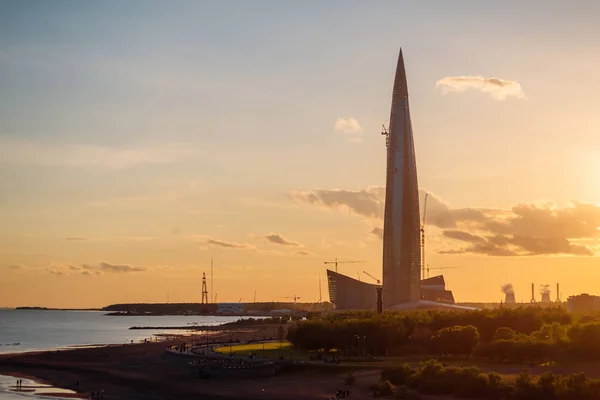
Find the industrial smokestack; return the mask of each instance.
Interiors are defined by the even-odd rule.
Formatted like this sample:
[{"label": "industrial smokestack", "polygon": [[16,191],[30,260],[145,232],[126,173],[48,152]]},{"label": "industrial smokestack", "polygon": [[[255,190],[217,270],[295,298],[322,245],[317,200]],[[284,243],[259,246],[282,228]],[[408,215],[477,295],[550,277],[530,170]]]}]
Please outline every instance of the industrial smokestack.
[{"label": "industrial smokestack", "polygon": [[556,286],[556,303],[561,302],[560,298],[559,283],[557,283]]},{"label": "industrial smokestack", "polygon": [[501,290],[505,295],[505,304],[514,304],[516,303],[513,285],[509,283],[502,286],[501,285]]},{"label": "industrial smokestack", "polygon": [[535,303],[536,302],[535,298],[534,287],[534,283],[532,283],[531,286],[531,303]]},{"label": "industrial smokestack", "polygon": [[551,299],[550,296],[551,292],[549,288],[551,286],[547,284],[545,284],[540,285],[541,302],[544,303],[551,303]]}]

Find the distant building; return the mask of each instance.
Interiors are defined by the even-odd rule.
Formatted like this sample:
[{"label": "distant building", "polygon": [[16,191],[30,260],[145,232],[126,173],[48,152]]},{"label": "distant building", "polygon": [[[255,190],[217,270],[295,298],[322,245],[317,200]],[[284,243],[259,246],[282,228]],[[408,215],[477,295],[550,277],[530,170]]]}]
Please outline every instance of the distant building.
[{"label": "distant building", "polygon": [[600,296],[590,295],[586,293],[574,296],[570,296],[567,300],[567,307],[569,312],[594,312],[600,310]]},{"label": "distant building", "polygon": [[275,310],[271,310],[269,314],[271,315],[280,316],[284,316],[293,314],[293,311],[289,309],[277,309]]},{"label": "distant building", "polygon": [[[443,275],[421,280],[421,227],[419,197],[415,151],[412,126],[410,115],[407,81],[402,51],[400,50],[398,58],[392,94],[389,128],[382,133],[386,135],[386,186],[384,210],[382,265],[383,309],[389,309],[406,307],[413,308],[422,306],[428,308],[435,306],[447,309],[455,303],[452,292],[446,290]],[[330,300],[338,310],[377,309],[377,285],[363,282],[327,269]]]},{"label": "distant building", "polygon": [[387,156],[386,189],[383,234],[383,304],[388,308],[403,302],[419,301],[421,296],[420,285],[421,263],[420,229],[421,227],[415,151],[409,105],[407,82],[402,51],[400,50],[397,64],[392,96],[389,131],[386,137]]},{"label": "distant building", "polygon": [[[331,303],[335,304],[336,310],[376,310],[377,295],[376,285],[360,281],[342,274],[327,269],[328,285]],[[455,302],[452,292],[445,289],[445,282],[444,277],[440,275],[420,281],[420,300],[431,302],[437,302],[447,304],[454,304]],[[384,288],[383,295],[384,302],[385,304],[386,293]]]},{"label": "distant building", "polygon": [[233,315],[237,315],[245,313],[244,312],[244,304],[242,303],[218,303],[217,308],[217,314]]},{"label": "distant building", "polygon": [[440,275],[429,278],[420,281],[421,299],[425,301],[436,302],[450,304],[454,304],[455,302],[452,291],[446,290],[446,286],[444,276]]},{"label": "distant building", "polygon": [[327,269],[327,275],[330,300],[335,306],[336,310],[345,310],[376,309],[377,294],[376,289],[376,285],[360,281],[339,273]]}]

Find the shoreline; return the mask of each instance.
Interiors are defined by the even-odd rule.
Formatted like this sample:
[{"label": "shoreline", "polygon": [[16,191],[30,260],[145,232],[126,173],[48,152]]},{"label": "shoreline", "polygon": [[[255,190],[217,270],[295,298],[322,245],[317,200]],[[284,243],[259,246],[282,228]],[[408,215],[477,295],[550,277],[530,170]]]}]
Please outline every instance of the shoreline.
[{"label": "shoreline", "polygon": [[[59,347],[53,347],[10,352],[0,353],[0,361],[6,356],[10,356],[29,355],[50,352],[56,352],[73,351],[87,349],[106,348],[128,346],[132,346],[141,344],[156,343],[166,343],[170,341],[179,341],[183,339],[200,337],[199,335],[191,333],[155,333],[149,340],[137,339],[133,342],[123,343],[86,344],[76,344]],[[227,330],[220,329],[201,336],[202,338],[207,336],[211,337],[222,333]]]},{"label": "shoreline", "polygon": [[[140,400],[187,399],[258,399],[279,400],[283,398],[297,400],[327,398],[339,388],[344,376],[337,374],[324,374],[309,370],[279,375],[263,379],[202,379],[190,376],[190,357],[183,357],[166,353],[167,346],[188,343],[192,335],[164,341],[88,348],[74,348],[67,350],[4,354],[0,356],[0,375],[35,377],[36,381],[48,382],[55,387],[85,393],[104,390],[106,399]],[[252,340],[254,335],[271,338],[272,329],[261,325],[244,327],[228,331],[226,338],[230,336],[242,342]]]},{"label": "shoreline", "polygon": [[61,398],[67,398],[84,399],[89,398],[89,393],[86,393],[72,389],[68,389],[60,388],[54,385],[50,381],[34,376],[18,372],[3,372],[0,376],[5,377],[9,377],[15,379],[24,379],[28,380],[22,388],[26,390],[14,390],[15,385],[9,385],[5,392],[14,395],[29,395],[33,398],[41,396],[60,399]]}]

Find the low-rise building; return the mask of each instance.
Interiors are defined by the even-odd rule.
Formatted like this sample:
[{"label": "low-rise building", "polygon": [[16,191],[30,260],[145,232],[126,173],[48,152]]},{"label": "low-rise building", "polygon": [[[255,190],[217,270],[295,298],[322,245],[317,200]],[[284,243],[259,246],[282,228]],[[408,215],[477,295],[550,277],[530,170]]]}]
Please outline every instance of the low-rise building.
[{"label": "low-rise building", "polygon": [[570,296],[567,300],[567,307],[569,312],[594,312],[600,310],[600,296],[590,295],[585,293],[580,295]]},{"label": "low-rise building", "polygon": [[218,303],[217,308],[217,314],[234,315],[239,315],[244,313],[244,304],[242,303]]}]

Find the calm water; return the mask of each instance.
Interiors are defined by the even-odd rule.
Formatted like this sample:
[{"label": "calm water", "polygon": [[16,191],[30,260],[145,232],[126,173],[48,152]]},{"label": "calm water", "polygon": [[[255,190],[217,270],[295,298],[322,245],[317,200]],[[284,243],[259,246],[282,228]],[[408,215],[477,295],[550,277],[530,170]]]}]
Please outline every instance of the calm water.
[{"label": "calm water", "polygon": [[18,399],[23,400],[37,398],[37,399],[42,398],[58,400],[58,398],[54,396],[40,396],[40,394],[47,394],[54,393],[58,394],[63,393],[74,393],[69,390],[60,389],[38,383],[28,379],[22,379],[23,392],[14,392],[17,379],[13,377],[4,376],[0,375],[0,400],[14,400]]},{"label": "calm water", "polygon": [[216,325],[237,320],[241,317],[221,316],[106,316],[104,312],[71,311],[0,310],[0,353],[10,353],[49,349],[63,348],[75,345],[121,344],[150,337],[158,333],[182,333],[171,330],[128,330],[133,326],[189,326],[193,323],[200,325]]},{"label": "calm water", "polygon": [[[190,326],[194,323],[201,325],[216,325],[237,320],[241,317],[215,316],[105,316],[103,312],[69,311],[0,310],[0,353],[11,353],[62,348],[80,345],[120,344],[143,339],[159,333],[182,333],[174,330],[128,330],[133,326]],[[0,376],[0,400],[16,399],[40,398],[39,395],[9,392],[9,386],[16,384],[16,378]],[[31,381],[24,380],[24,384],[35,384]]]}]

